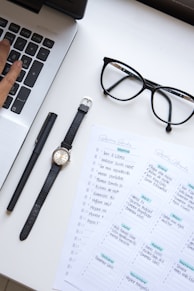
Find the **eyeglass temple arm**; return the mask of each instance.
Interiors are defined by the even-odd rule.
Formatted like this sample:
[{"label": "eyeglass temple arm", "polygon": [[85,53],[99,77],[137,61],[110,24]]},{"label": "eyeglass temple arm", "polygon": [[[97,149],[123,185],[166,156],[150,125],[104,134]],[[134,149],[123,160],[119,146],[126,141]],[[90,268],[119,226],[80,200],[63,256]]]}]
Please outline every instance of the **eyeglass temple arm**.
[{"label": "eyeglass temple arm", "polygon": [[[168,116],[168,120],[166,128],[166,132],[170,132],[172,129],[171,125],[170,122],[171,124],[172,112],[172,103],[170,99],[165,93],[160,91],[160,94],[164,96],[167,101],[169,106]],[[155,88],[160,86],[160,85],[154,82],[147,79],[144,79],[146,83],[150,88],[151,89],[153,89],[155,86]]]},{"label": "eyeglass temple arm", "polygon": [[[120,80],[114,84],[109,88],[112,88],[113,89],[115,86],[119,84],[124,80],[129,77],[133,77],[137,79],[141,78],[140,77],[134,74],[121,66],[119,64],[115,63],[111,63],[112,66],[113,64],[113,66],[127,74],[129,76],[124,77]],[[147,79],[144,79],[146,83],[154,87],[159,86],[160,86],[160,85],[154,82]],[[113,85],[113,88],[112,87]]]},{"label": "eyeglass temple arm", "polygon": [[182,93],[177,92],[176,90],[166,88],[168,89],[165,90],[179,97],[191,102],[194,103],[194,99],[191,98],[193,97],[190,97]]},{"label": "eyeglass temple arm", "polygon": [[[131,76],[126,76],[124,77],[123,77],[108,88],[107,87],[106,91],[111,92],[111,90],[112,90],[117,86],[123,81],[129,77]],[[106,93],[105,91],[104,93]]]},{"label": "eyeglass temple arm", "polygon": [[[170,88],[166,88],[165,86],[165,90],[177,96],[193,103],[194,103],[194,99],[193,99],[185,94],[178,92],[177,91]],[[154,82],[147,79],[144,79],[147,85],[152,86],[149,88],[154,87],[160,87],[162,86]],[[166,94],[165,98],[166,96],[166,100],[168,98],[170,102],[170,99],[169,98]],[[136,77],[135,74],[134,77]],[[130,74],[132,75],[131,72]],[[164,92],[163,94],[165,95]]]},{"label": "eyeglass temple arm", "polygon": [[160,91],[160,94],[167,100],[169,107],[168,116],[168,120],[166,128],[166,132],[170,132],[172,129],[171,125],[172,111],[172,103],[170,99],[165,93]]},{"label": "eyeglass temple arm", "polygon": [[123,77],[107,89],[105,90],[109,92],[113,89],[123,81],[128,78],[130,77],[134,77],[136,78],[138,77],[134,74],[130,72],[117,63],[111,62],[110,64],[120,70],[127,74],[127,76]]}]

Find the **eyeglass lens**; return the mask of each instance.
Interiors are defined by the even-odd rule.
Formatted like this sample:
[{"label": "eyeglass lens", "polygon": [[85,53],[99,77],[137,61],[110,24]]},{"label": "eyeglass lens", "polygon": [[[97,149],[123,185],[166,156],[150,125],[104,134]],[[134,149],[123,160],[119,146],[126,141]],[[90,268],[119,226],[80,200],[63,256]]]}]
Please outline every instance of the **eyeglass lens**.
[{"label": "eyeglass lens", "polygon": [[141,77],[132,69],[124,65],[114,62],[110,62],[112,63],[107,64],[106,69],[105,69],[103,74],[102,81],[104,88],[108,93],[110,95],[114,98],[120,100],[128,100],[134,97],[139,94],[143,87],[143,81]]},{"label": "eyeglass lens", "polygon": [[157,117],[162,120],[166,122],[169,122],[173,124],[179,124],[184,122],[193,114],[194,108],[194,103],[192,99],[188,96],[178,90],[167,88],[160,88],[156,90],[155,89],[154,95],[153,93],[152,100],[153,110]]}]

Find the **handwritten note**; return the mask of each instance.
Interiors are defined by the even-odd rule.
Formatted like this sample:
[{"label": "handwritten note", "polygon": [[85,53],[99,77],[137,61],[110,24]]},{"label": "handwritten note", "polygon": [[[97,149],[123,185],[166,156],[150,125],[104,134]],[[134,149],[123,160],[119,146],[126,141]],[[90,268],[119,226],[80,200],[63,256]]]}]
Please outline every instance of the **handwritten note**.
[{"label": "handwritten note", "polygon": [[63,251],[54,287],[57,290],[71,290],[110,291],[156,291],[166,290],[171,291],[194,291],[194,185],[193,174],[194,166],[192,162],[194,157],[194,151],[190,149],[173,145],[159,141],[99,127],[94,127],[92,132],[80,181],[72,217],[66,237]]}]

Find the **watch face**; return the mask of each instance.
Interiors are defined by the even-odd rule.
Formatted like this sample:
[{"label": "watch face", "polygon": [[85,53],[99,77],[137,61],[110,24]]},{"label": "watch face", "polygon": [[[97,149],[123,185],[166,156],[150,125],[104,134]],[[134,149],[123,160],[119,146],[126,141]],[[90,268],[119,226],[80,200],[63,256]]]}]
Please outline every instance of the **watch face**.
[{"label": "watch face", "polygon": [[66,164],[69,160],[70,159],[70,155],[68,150],[64,148],[59,148],[55,150],[53,154],[53,160],[57,165],[61,165],[62,166]]}]

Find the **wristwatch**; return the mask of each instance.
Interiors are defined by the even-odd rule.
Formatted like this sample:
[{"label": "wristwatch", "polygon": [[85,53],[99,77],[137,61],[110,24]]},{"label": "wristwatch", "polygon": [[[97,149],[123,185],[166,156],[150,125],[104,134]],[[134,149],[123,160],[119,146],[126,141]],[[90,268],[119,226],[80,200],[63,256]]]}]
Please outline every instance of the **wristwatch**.
[{"label": "wristwatch", "polygon": [[20,240],[25,240],[28,236],[37,218],[43,204],[51,188],[61,169],[69,163],[70,159],[70,153],[72,146],[73,141],[75,137],[79,127],[84,117],[87,113],[92,104],[92,100],[88,97],[84,97],[71,124],[69,129],[66,134],[64,139],[59,147],[53,152],[52,157],[52,163],[51,168],[44,183],[40,192],[35,202],[20,234]]}]

